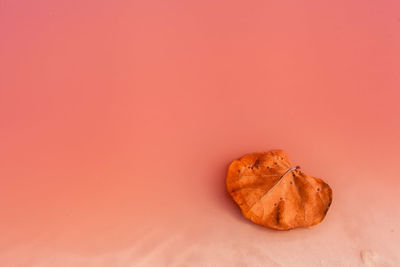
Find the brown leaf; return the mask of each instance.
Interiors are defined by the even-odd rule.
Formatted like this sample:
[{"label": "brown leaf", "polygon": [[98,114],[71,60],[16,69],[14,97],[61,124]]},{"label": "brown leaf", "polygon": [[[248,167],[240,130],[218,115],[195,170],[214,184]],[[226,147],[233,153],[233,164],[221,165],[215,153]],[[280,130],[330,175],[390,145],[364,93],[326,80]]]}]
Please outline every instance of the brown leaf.
[{"label": "brown leaf", "polygon": [[239,159],[232,162],[229,167],[226,179],[226,184],[227,190],[242,211],[243,216],[260,225],[279,230],[287,230],[299,227],[305,227],[315,225],[321,222],[324,218],[332,202],[332,189],[321,179],[312,177],[302,172],[299,167],[293,167],[285,152],[281,150],[276,150],[264,153],[255,153],[246,155]]}]

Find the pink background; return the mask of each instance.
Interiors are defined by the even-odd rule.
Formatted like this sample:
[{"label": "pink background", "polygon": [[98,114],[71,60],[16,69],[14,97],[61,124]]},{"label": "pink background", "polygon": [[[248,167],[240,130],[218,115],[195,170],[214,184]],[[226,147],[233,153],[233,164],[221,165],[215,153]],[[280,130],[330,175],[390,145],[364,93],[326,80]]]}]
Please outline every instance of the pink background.
[{"label": "pink background", "polygon": [[[400,2],[396,0],[368,1],[345,0],[333,1],[186,1],[180,0],[160,1],[46,1],[0,0],[0,266],[361,266],[400,266],[400,170]],[[275,149],[285,149],[293,162],[311,175],[323,178],[334,190],[333,204],[322,224],[312,228],[281,232],[264,229],[242,218],[237,207],[225,192],[224,179],[228,164],[245,153]]]}]

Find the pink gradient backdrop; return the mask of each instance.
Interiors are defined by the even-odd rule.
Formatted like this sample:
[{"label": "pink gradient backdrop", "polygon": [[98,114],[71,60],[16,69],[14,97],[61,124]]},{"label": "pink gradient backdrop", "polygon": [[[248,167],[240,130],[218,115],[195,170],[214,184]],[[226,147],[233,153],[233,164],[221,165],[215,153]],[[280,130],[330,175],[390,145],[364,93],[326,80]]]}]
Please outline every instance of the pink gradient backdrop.
[{"label": "pink gradient backdrop", "polygon": [[[363,264],[359,253],[369,253],[365,262],[378,266],[400,266],[399,152],[400,144],[400,2],[395,0],[369,1],[185,1],[181,0],[159,1],[46,1],[0,0],[0,266],[257,266],[358,266]],[[274,232],[249,223],[239,215],[239,211],[225,193],[224,176],[229,162],[249,152],[270,150],[274,148],[286,149],[293,162],[310,174],[325,179],[334,190],[334,202],[325,221],[317,227],[286,232]]]}]

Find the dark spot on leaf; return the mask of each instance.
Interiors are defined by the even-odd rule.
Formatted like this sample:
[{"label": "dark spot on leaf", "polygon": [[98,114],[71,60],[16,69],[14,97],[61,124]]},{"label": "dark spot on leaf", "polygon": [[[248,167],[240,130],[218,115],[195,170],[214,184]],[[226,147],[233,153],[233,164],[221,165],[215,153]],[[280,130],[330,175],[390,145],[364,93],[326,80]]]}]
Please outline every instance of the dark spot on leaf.
[{"label": "dark spot on leaf", "polygon": [[317,191],[320,191],[320,188],[317,188]]},{"label": "dark spot on leaf", "polygon": [[260,161],[258,158],[253,164],[252,167],[254,167],[258,168]]},{"label": "dark spot on leaf", "polygon": [[280,206],[278,206],[277,209],[276,221],[279,226],[280,223],[280,214],[281,210],[280,212]]},{"label": "dark spot on leaf", "polygon": [[292,180],[291,182],[290,180],[290,184],[293,184]]}]

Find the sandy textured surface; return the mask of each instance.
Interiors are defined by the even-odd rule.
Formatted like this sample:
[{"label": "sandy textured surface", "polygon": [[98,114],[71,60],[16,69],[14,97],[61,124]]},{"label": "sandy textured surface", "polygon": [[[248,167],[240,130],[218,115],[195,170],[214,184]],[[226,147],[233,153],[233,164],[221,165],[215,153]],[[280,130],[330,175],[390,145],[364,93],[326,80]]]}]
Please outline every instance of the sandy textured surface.
[{"label": "sandy textured surface", "polygon": [[339,192],[336,200],[325,221],[319,225],[308,229],[299,229],[283,232],[270,230],[253,224],[242,217],[229,199],[224,199],[223,194],[211,194],[207,196],[215,201],[206,200],[194,207],[198,210],[184,211],[187,217],[178,219],[175,215],[160,214],[151,220],[127,221],[128,215],[121,215],[107,224],[99,220],[94,227],[101,225],[103,229],[93,230],[90,226],[82,227],[82,222],[94,216],[81,216],[75,220],[75,227],[79,227],[79,233],[70,225],[62,227],[64,231],[43,229],[40,235],[18,244],[14,244],[2,249],[0,260],[3,266],[190,266],[396,266],[400,263],[398,245],[400,240],[399,217],[399,206],[389,204],[398,196],[391,195],[378,184],[368,184],[369,190],[355,192],[349,188],[354,183],[334,185]]}]

